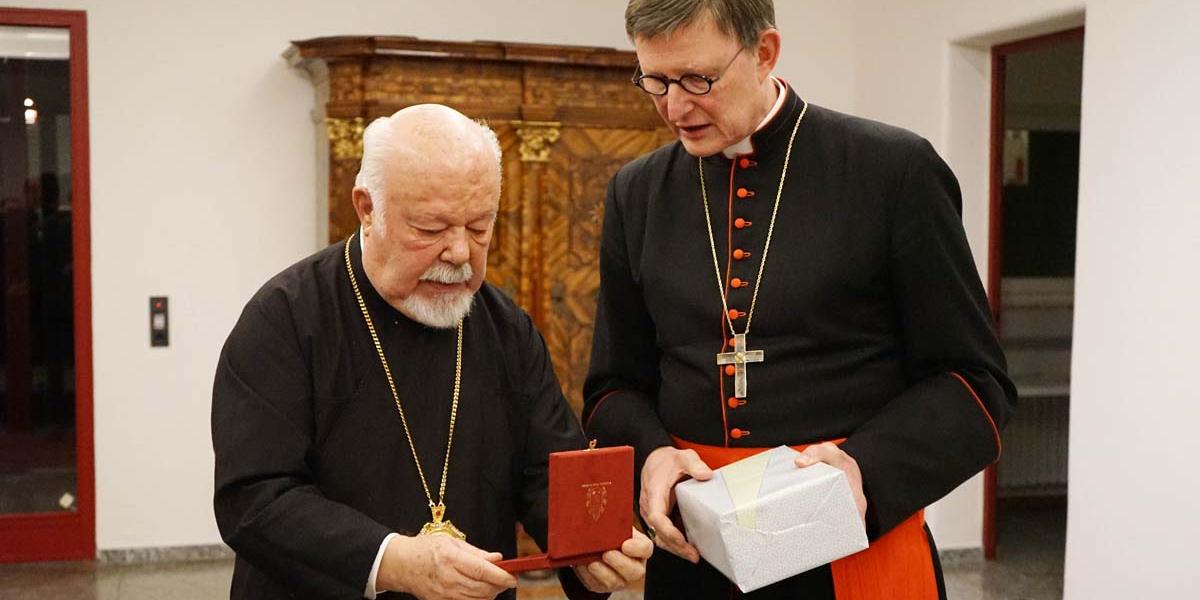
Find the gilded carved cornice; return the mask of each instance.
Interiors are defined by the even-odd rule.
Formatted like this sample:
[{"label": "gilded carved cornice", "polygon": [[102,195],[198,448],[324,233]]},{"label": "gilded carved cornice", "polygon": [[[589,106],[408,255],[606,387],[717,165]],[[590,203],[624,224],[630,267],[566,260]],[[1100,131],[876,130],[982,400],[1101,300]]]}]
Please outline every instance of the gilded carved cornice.
[{"label": "gilded carved cornice", "polygon": [[518,121],[511,122],[520,140],[519,153],[522,162],[549,162],[550,146],[560,138],[561,122],[531,121]]},{"label": "gilded carved cornice", "polygon": [[[560,138],[561,122],[529,121],[511,121],[521,142],[518,148],[522,162],[549,162],[551,145]],[[325,124],[331,152],[334,159],[360,159],[363,151],[362,137],[365,125],[362,117],[352,118],[325,118]]]},{"label": "gilded carved cornice", "polygon": [[363,152],[363,143],[362,139],[365,126],[362,116],[352,118],[326,118],[325,122],[331,153],[334,159],[360,159]]}]

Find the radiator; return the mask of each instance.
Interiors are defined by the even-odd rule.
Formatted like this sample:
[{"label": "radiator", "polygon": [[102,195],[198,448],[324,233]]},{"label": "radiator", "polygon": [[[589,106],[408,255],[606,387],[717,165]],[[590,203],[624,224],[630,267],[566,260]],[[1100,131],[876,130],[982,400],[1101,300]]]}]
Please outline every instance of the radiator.
[{"label": "radiator", "polygon": [[1046,494],[1055,495],[1065,493],[1068,477],[1069,400],[1065,395],[1031,395],[1021,397],[1016,413],[1002,433],[1003,453],[998,468],[998,491],[1000,496],[1039,495]]}]

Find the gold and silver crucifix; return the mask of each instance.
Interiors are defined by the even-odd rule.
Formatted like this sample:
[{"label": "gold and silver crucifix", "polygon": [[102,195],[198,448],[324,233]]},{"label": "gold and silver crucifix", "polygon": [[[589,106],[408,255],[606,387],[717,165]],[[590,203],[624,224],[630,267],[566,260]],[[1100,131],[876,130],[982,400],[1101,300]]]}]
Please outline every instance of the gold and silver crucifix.
[{"label": "gold and silver crucifix", "polygon": [[758,363],[764,361],[764,353],[760,350],[746,351],[746,334],[734,334],[734,352],[717,353],[717,365],[734,365],[735,371],[735,398],[746,398],[747,392],[747,363]]}]

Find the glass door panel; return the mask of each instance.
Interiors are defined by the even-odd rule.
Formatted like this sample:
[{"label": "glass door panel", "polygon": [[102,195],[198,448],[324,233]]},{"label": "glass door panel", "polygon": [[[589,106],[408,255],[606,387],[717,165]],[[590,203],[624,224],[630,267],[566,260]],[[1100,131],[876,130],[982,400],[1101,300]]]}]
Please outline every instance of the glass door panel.
[{"label": "glass door panel", "polygon": [[72,236],[72,155],[70,67],[70,31],[66,28],[0,25],[0,308],[4,314],[0,322],[0,514],[73,512],[77,510],[76,433]]}]

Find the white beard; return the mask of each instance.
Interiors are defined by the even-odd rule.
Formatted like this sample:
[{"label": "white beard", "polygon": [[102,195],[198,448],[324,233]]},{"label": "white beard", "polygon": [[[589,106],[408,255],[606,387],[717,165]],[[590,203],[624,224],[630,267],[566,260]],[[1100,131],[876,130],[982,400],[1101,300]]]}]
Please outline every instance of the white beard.
[{"label": "white beard", "polygon": [[[399,307],[400,311],[417,322],[432,328],[447,329],[456,327],[459,321],[468,315],[473,305],[474,293],[464,292],[453,294],[439,294],[432,298],[423,297],[415,293],[410,295],[402,300]],[[456,268],[442,263],[436,263],[420,277],[421,281],[431,281],[450,284],[468,282],[473,274],[468,262]]]}]

